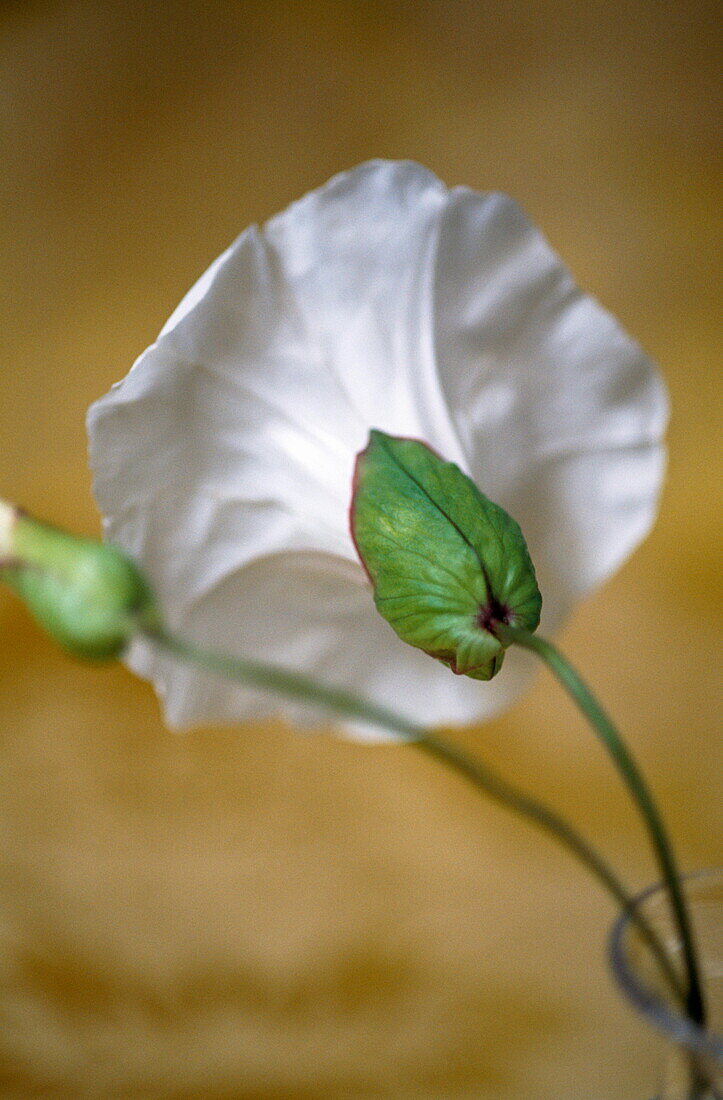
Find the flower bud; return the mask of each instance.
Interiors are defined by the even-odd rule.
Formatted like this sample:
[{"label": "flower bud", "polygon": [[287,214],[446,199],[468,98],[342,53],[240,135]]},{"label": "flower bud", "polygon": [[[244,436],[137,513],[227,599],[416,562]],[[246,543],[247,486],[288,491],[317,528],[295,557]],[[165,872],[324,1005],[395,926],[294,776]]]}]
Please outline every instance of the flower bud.
[{"label": "flower bud", "polygon": [[134,563],[119,550],[96,540],[78,537],[30,517],[16,507],[0,500],[0,577],[19,595],[40,625],[64,648],[77,657],[100,661],[119,656],[139,627],[153,625],[158,619],[150,589]]},{"label": "flower bud", "polygon": [[518,524],[502,508],[490,501],[454,463],[446,462],[421,441],[390,436],[373,429],[366,449],[357,458],[351,513],[351,531],[361,559],[374,586],[375,606],[402,640],[440,660],[455,673],[489,681],[501,668],[505,645],[495,631],[498,625],[519,626],[534,632],[539,622],[542,601],[528,549]]}]

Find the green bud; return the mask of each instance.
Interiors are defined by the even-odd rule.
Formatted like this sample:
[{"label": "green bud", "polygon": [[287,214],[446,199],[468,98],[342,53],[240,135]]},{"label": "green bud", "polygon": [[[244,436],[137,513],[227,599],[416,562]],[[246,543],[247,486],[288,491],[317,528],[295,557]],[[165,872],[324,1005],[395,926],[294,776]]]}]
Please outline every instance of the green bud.
[{"label": "green bud", "polygon": [[37,621],[58,643],[75,656],[98,661],[113,658],[120,654],[140,625],[153,625],[158,621],[149,587],[132,561],[116,548],[95,540],[78,537],[36,520],[11,505],[0,501],[0,576],[23,600]]},{"label": "green bud", "polygon": [[500,671],[505,647],[495,633],[496,624],[517,625],[534,632],[539,622],[542,601],[526,544],[518,524],[503,509],[489,500],[454,463],[446,462],[423,443],[372,430],[367,448],[357,458],[351,513],[351,531],[361,559],[372,582],[376,607],[402,640],[440,660],[458,674],[486,681]]}]

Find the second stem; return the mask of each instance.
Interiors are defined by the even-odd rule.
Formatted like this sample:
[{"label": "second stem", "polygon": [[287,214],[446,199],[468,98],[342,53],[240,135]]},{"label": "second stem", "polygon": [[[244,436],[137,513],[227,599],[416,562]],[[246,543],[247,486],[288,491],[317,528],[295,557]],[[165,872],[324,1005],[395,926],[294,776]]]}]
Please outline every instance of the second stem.
[{"label": "second stem", "polygon": [[686,1006],[690,1018],[698,1024],[704,1024],[705,1011],[694,942],[672,847],[660,814],[640,770],[617,729],[584,681],[560,651],[549,641],[524,629],[504,624],[496,624],[495,633],[505,645],[515,643],[533,652],[543,660],[576,703],[605,747],[643,816],[669,896],[682,947],[688,982]]}]

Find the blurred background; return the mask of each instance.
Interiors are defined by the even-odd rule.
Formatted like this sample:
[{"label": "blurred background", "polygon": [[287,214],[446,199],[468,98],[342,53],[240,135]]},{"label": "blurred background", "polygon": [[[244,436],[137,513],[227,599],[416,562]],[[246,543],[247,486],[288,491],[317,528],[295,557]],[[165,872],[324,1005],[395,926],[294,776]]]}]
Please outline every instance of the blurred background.
[{"label": "blurred background", "polygon": [[[602,300],[660,363],[673,397],[669,478],[657,529],[622,572],[579,610],[560,641],[620,719],[661,801],[686,870],[720,861],[720,764],[714,648],[721,625],[716,536],[719,416],[715,321],[719,289],[718,7],[714,3],[414,0],[352,2],[6,2],[0,8],[0,314],[0,495],[87,535],[99,532],[86,459],[85,408],[127,370],[207,264],[250,222],[263,220],[337,171],[372,156],[417,159],[452,184],[509,191],[526,208],[587,289]],[[169,734],[151,689],[119,667],[96,669],[72,663],[39,634],[11,593],[0,590],[0,1094],[4,1097],[324,1099],[342,1098],[624,1100],[652,1095],[662,1048],[612,989],[603,954],[613,907],[568,856],[408,747],[360,747],[325,734],[301,735],[280,724]],[[501,719],[458,738],[584,826],[636,888],[655,877],[644,839],[601,751],[544,673],[523,702]]]}]

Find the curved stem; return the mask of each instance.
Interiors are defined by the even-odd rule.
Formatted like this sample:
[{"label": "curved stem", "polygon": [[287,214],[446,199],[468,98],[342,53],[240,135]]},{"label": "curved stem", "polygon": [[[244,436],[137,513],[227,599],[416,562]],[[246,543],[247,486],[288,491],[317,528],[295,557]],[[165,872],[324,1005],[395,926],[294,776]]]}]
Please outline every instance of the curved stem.
[{"label": "curved stem", "polygon": [[502,624],[495,624],[495,634],[506,644],[515,643],[536,653],[547,665],[578,706],[607,750],[644,818],[661,873],[667,888],[682,947],[688,982],[686,1008],[689,1015],[697,1024],[704,1024],[705,1011],[694,942],[672,847],[660,814],[640,770],[618,731],[596,698],[577,672],[558,649],[550,642],[521,628]]},{"label": "curved stem", "polygon": [[451,766],[484,793],[553,836],[590,870],[619,905],[628,913],[653,953],[674,995],[684,1005],[685,994],[677,974],[661,942],[643,914],[638,911],[633,898],[597,851],[570,825],[549,808],[503,779],[481,762],[453,744],[381,707],[345,690],[321,685],[311,678],[261,663],[211,652],[175,636],[162,628],[154,626],[144,629],[144,635],[166,653],[222,676],[302,702],[310,702],[327,708],[334,713],[361,720],[396,734],[401,741],[413,743],[423,751]]},{"label": "curved stem", "polygon": [[685,992],[665,950],[656,934],[645,917],[635,906],[635,901],[596,849],[564,819],[544,804],[509,783],[459,747],[430,733],[426,733],[415,745],[420,749],[452,766],[491,798],[524,817],[559,841],[595,876],[631,919],[654,955],[664,976],[682,1007],[685,1003]]}]

